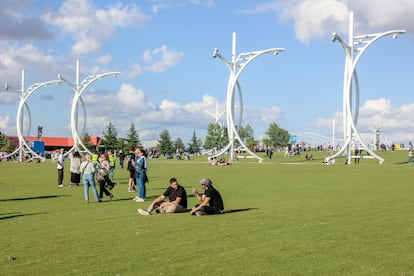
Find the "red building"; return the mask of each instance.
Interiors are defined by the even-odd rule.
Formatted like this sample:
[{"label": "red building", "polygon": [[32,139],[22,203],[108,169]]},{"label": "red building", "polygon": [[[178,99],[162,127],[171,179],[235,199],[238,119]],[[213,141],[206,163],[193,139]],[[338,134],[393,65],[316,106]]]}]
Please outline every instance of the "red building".
[{"label": "red building", "polygon": [[[64,137],[46,137],[42,136],[40,140],[41,141],[45,143],[45,151],[52,151],[58,149],[63,148],[66,150],[68,150],[74,146],[74,142],[72,137],[68,138]],[[101,140],[101,138],[97,136],[91,136],[90,139],[89,144],[93,146],[95,148],[99,147]],[[7,136],[7,138],[9,138],[11,143],[17,147],[19,143],[18,138],[17,136]],[[26,136],[28,137],[24,137],[26,141],[26,143],[28,143],[39,140],[38,137],[36,136]]]}]

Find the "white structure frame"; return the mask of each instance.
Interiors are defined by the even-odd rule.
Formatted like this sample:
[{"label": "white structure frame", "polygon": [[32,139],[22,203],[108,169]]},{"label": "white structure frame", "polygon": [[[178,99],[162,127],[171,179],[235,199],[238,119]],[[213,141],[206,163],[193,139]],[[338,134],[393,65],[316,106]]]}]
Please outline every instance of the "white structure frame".
[{"label": "white structure frame", "polygon": [[[363,141],[356,128],[359,110],[359,84],[356,66],[365,51],[376,41],[385,36],[391,36],[395,39],[398,35],[403,34],[407,31],[403,30],[394,30],[378,33],[354,36],[354,24],[353,13],[351,10],[349,20],[349,41],[347,45],[337,33],[333,33],[332,39],[334,42],[338,41],[345,51],[345,65],[344,72],[343,95],[343,121],[344,143],[340,150],[327,158],[331,160],[336,158],[342,154],[345,154],[346,158],[346,164],[351,164],[352,141],[355,136],[363,149],[367,151],[371,158],[376,158],[381,165],[384,161],[383,158],[375,154]],[[355,88],[355,108],[353,111],[352,94],[353,90],[352,85],[354,84]],[[354,57],[354,53],[358,54]]]},{"label": "white structure frame", "polygon": [[[84,152],[91,153],[83,143],[81,138],[85,132],[87,119],[86,110],[81,96],[91,84],[97,80],[107,76],[112,76],[117,77],[121,72],[109,72],[97,75],[91,75],[87,77],[81,82],[79,82],[80,70],[80,63],[77,59],[76,66],[76,82],[72,83],[65,79],[62,75],[58,74],[58,79],[64,82],[70,86],[73,90],[75,94],[72,102],[71,113],[71,130],[74,143],[73,147],[69,150],[66,154],[79,149],[79,145],[81,146]],[[84,120],[83,129],[80,136],[78,130],[78,106],[80,100],[83,106],[84,114]]]},{"label": "white structure frame", "polygon": [[256,58],[264,54],[271,53],[275,55],[284,50],[283,48],[272,48],[259,51],[247,52],[243,52],[236,56],[236,33],[233,31],[232,40],[232,57],[231,61],[225,59],[219,52],[218,48],[214,49],[213,58],[219,57],[223,62],[230,72],[228,83],[226,107],[226,120],[228,131],[228,136],[229,142],[227,146],[222,149],[219,153],[212,157],[217,157],[229,151],[229,162],[236,162],[237,159],[235,155],[234,142],[238,139],[242,150],[246,151],[252,157],[258,159],[261,164],[263,158],[259,157],[246,146],[240,137],[236,128],[234,119],[235,107],[235,97],[234,93],[237,85],[240,104],[238,123],[239,128],[241,125],[243,110],[243,101],[241,88],[238,79],[241,73],[246,67],[249,64]]},{"label": "white structure frame", "polygon": [[16,127],[19,145],[13,152],[7,155],[2,157],[2,159],[7,158],[14,155],[19,151],[19,162],[22,162],[24,150],[32,155],[32,158],[39,158],[42,162],[46,159],[34,152],[26,142],[23,135],[23,120],[24,116],[23,109],[25,106],[28,112],[29,121],[29,125],[26,136],[30,136],[29,135],[31,128],[31,115],[29,106],[26,102],[31,95],[40,88],[53,84],[59,84],[62,82],[59,80],[54,80],[46,82],[33,84],[25,91],[25,74],[23,69],[22,71],[21,86],[21,90],[14,90],[7,84],[5,84],[5,89],[8,90],[13,91],[20,94],[20,100],[17,111],[16,122]]}]

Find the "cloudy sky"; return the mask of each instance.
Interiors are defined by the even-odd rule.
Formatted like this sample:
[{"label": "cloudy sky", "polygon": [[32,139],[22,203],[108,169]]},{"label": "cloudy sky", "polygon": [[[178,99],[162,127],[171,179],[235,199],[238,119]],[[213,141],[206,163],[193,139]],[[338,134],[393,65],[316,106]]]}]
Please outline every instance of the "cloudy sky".
[{"label": "cloudy sky", "polygon": [[[110,72],[121,72],[118,78],[106,77],[92,83],[83,94],[84,107],[79,110],[80,125],[85,127],[90,135],[101,136],[110,120],[116,128],[120,137],[124,137],[133,122],[144,145],[151,145],[158,139],[161,131],[166,128],[174,139],[179,137],[187,144],[194,130],[199,138],[204,138],[208,123],[216,121],[209,113],[215,113],[217,103],[221,114],[225,109],[227,84],[229,71],[221,60],[212,58],[213,49],[218,48],[223,57],[231,61],[233,31],[237,34],[237,54],[274,48],[285,48],[279,55],[262,55],[247,66],[240,76],[244,107],[242,125],[252,125],[256,138],[261,137],[273,121],[296,136],[299,140],[312,141],[322,136],[331,137],[335,120],[335,137],[342,138],[342,91],[345,54],[340,45],[331,41],[333,31],[348,42],[349,12],[354,11],[355,35],[376,33],[405,28],[408,32],[395,40],[390,37],[381,38],[366,51],[357,65],[360,87],[360,108],[357,128],[368,143],[372,142],[374,125],[381,127],[383,140],[399,143],[414,140],[414,77],[414,42],[412,32],[414,28],[414,0],[266,0],[260,1],[238,0],[144,0],[140,1],[90,0],[43,1],[29,0],[1,0],[0,12],[0,131],[9,135],[16,135],[16,116],[22,85],[26,91],[32,84],[55,80],[60,73],[69,83],[76,84],[76,60],[80,62],[79,83],[89,76]],[[28,98],[27,102],[31,116],[31,129],[25,124],[24,134],[36,135],[37,125],[43,126],[43,136],[70,136],[70,112],[74,92],[70,86],[64,83],[39,89]],[[6,83],[11,88],[7,91],[3,88]],[[27,121],[28,110],[23,109]],[[24,69],[24,84],[21,76]]]}]

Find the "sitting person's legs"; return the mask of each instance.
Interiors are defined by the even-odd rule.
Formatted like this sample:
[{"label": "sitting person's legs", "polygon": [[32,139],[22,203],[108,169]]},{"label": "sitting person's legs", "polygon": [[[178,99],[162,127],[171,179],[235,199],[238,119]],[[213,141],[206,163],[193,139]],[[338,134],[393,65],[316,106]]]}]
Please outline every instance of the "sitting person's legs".
[{"label": "sitting person's legs", "polygon": [[160,213],[173,213],[186,212],[186,208],[178,204],[173,204],[171,205],[161,206],[159,210],[160,210]]},{"label": "sitting person's legs", "polygon": [[220,210],[219,211],[216,207],[208,206],[204,206],[202,207],[201,207],[200,211],[205,213],[208,214],[219,214],[221,213]]}]

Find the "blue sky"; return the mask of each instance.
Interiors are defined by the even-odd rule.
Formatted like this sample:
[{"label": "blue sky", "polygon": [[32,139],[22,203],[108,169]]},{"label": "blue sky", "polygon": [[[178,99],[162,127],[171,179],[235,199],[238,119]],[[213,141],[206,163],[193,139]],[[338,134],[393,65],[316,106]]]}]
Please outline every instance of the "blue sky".
[{"label": "blue sky", "polygon": [[[0,84],[6,83],[17,90],[21,88],[21,73],[25,69],[25,90],[33,83],[55,80],[59,73],[74,84],[76,77],[76,60],[80,60],[80,81],[91,75],[115,71],[122,72],[118,78],[107,77],[94,82],[83,95],[86,112],[80,111],[81,126],[86,114],[86,128],[89,134],[100,136],[110,121],[114,124],[120,137],[125,137],[133,122],[144,145],[154,145],[162,129],[168,129],[173,139],[179,137],[187,144],[194,130],[199,138],[205,138],[207,125],[215,119],[205,111],[215,113],[217,101],[221,112],[225,108],[228,71],[221,60],[212,58],[214,47],[227,59],[231,59],[232,33],[237,33],[237,53],[277,48],[286,49],[278,55],[263,55],[252,62],[240,76],[244,104],[242,125],[252,125],[258,140],[274,121],[301,140],[314,143],[324,142],[309,133],[332,137],[332,123],[335,118],[336,137],[341,138],[343,68],[345,57],[342,47],[330,39],[335,31],[347,42],[349,10],[355,11],[355,35],[405,29],[408,33],[395,40],[390,37],[382,38],[368,49],[357,65],[360,87],[360,112],[357,129],[367,143],[372,143],[374,123],[382,126],[382,140],[406,143],[414,139],[414,98],[413,94],[414,50],[412,31],[414,27],[414,2],[410,0],[297,0],[287,1],[209,0],[190,0],[94,1],[88,0],[46,1],[25,0],[15,1],[3,0],[0,9]],[[70,136],[70,111],[73,93],[67,84],[41,88],[28,99],[31,116],[31,129],[25,128],[24,134],[36,135],[37,125],[43,126],[43,136]],[[0,130],[8,135],[16,135],[16,114],[19,101],[19,94],[1,89],[0,94]]]}]

